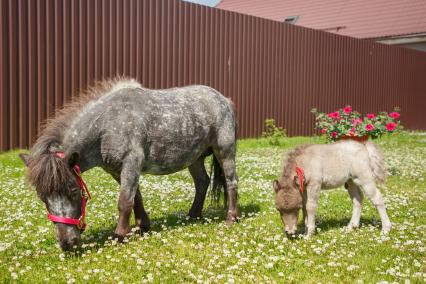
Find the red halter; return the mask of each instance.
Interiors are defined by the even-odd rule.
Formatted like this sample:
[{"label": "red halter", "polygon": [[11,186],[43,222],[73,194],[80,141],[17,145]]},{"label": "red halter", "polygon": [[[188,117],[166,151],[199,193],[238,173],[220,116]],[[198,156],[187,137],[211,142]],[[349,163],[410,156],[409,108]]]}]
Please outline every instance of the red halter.
[{"label": "red halter", "polygon": [[[81,176],[81,171],[79,165],[75,165],[73,168],[76,175],[77,182],[80,188],[81,194],[81,213],[79,218],[77,219],[65,217],[56,216],[52,214],[48,213],[48,219],[56,223],[61,223],[65,224],[76,225],[78,229],[84,231],[86,227],[84,220],[85,216],[85,209],[87,201],[91,199],[91,196],[87,186]],[[55,155],[63,159],[65,155],[64,152],[56,152]]]},{"label": "red halter", "polygon": [[301,193],[303,194],[304,192],[304,172],[303,168],[302,168],[297,165],[296,164],[295,170],[297,175],[299,179]]}]

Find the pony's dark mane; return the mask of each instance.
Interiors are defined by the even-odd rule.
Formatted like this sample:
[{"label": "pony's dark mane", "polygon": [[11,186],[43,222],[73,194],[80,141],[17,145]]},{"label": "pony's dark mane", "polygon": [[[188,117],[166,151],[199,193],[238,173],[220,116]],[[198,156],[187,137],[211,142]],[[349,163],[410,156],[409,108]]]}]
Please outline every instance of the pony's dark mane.
[{"label": "pony's dark mane", "polygon": [[30,159],[28,166],[28,178],[32,185],[34,185],[38,194],[43,201],[45,196],[55,191],[59,191],[67,188],[67,183],[73,176],[72,172],[64,159],[60,158],[53,154],[49,153],[40,155],[35,159]]},{"label": "pony's dark mane", "polygon": [[282,172],[280,183],[281,187],[285,189],[289,189],[292,187],[293,179],[295,172],[296,162],[296,158],[302,154],[306,148],[310,146],[311,145],[301,145],[289,152],[286,163]]},{"label": "pony's dark mane", "polygon": [[64,131],[70,123],[74,114],[78,112],[90,101],[97,99],[111,91],[114,87],[120,83],[130,83],[135,85],[140,84],[131,79],[123,77],[114,77],[116,78],[95,82],[84,91],[80,92],[78,96],[73,98],[70,102],[66,103],[63,108],[56,111],[54,117],[47,120],[42,127],[38,138],[32,149],[32,156],[35,158],[40,155],[52,152],[52,147],[59,146],[63,139]]},{"label": "pony's dark mane", "polygon": [[84,106],[90,101],[97,99],[111,91],[116,86],[120,83],[127,84],[140,85],[136,81],[121,77],[115,78],[95,83],[85,91],[81,92],[78,97],[74,98],[61,109],[56,112],[54,118],[48,119],[43,126],[39,136],[31,151],[31,157],[28,163],[28,177],[30,182],[36,189],[39,196],[43,198],[46,194],[66,188],[66,183],[73,175],[65,159],[57,157],[53,152],[61,150],[60,147],[64,137],[64,130],[67,129],[73,118],[77,112],[81,111]]}]

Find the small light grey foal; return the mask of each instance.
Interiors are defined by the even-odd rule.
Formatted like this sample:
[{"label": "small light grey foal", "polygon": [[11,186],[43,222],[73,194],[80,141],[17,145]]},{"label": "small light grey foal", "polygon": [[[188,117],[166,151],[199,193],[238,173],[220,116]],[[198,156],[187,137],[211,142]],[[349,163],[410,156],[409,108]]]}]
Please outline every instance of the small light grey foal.
[{"label": "small light grey foal", "polygon": [[[332,189],[345,184],[353,203],[352,217],[348,225],[350,229],[359,227],[363,197],[362,189],[377,209],[381,217],[383,233],[388,233],[391,228],[391,223],[388,217],[382,196],[376,185],[375,181],[384,182],[386,178],[383,155],[377,145],[372,142],[361,143],[350,140],[345,140],[334,143],[322,145],[306,145],[298,147],[290,152],[280,179],[274,181],[273,186],[275,191],[276,205],[285,226],[285,232],[291,235],[295,234],[297,229],[298,212],[302,207],[305,224],[305,232],[308,237],[315,232],[315,217],[321,189]],[[305,188],[302,194],[300,179],[296,172],[296,166],[304,170],[303,184]]]}]

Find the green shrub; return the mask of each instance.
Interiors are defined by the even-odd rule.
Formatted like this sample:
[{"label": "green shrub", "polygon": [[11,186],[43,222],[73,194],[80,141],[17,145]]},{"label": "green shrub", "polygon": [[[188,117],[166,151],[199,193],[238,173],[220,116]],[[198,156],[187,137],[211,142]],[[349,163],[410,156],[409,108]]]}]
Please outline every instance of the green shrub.
[{"label": "green shrub", "polygon": [[281,143],[282,138],[286,138],[286,130],[281,127],[276,126],[275,121],[274,119],[270,118],[269,118],[265,120],[264,125],[264,132],[262,133],[262,137],[268,139],[270,144],[275,146],[279,146]]}]

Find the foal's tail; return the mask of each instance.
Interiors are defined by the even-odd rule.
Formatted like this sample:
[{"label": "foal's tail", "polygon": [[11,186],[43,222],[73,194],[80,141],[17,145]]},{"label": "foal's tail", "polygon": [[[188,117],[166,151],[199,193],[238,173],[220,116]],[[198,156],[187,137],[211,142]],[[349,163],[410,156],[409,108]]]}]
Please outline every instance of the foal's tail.
[{"label": "foal's tail", "polygon": [[223,187],[224,197],[224,205],[226,208],[227,204],[227,191],[226,182],[222,167],[217,159],[213,153],[213,158],[211,174],[211,179],[213,179],[212,188],[212,198],[215,205],[219,205],[220,198],[221,196],[221,191]]},{"label": "foal's tail", "polygon": [[384,183],[386,179],[386,175],[384,159],[383,153],[381,150],[375,143],[369,141],[365,143],[369,156],[370,160],[369,163],[374,175],[375,179],[380,183]]}]

